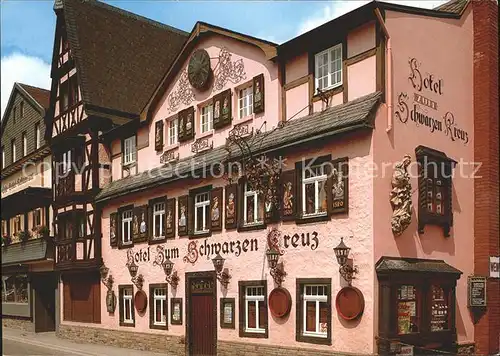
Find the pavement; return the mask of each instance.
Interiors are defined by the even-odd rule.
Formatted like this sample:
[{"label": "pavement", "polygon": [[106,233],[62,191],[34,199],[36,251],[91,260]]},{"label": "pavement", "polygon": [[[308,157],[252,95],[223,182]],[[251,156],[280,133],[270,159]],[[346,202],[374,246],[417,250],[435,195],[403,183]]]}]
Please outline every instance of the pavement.
[{"label": "pavement", "polygon": [[165,356],[165,354],[156,353],[94,344],[80,343],[56,337],[55,332],[43,333],[35,333],[22,330],[7,328],[2,328],[2,356],[42,356],[46,355],[65,356],[135,356],[139,355],[144,356]]}]

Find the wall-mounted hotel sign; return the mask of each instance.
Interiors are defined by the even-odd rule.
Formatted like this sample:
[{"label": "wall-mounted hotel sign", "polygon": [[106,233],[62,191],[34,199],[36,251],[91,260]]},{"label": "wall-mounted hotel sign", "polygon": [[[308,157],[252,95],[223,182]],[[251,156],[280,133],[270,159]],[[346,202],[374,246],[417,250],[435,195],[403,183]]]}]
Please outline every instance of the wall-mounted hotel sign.
[{"label": "wall-mounted hotel sign", "polygon": [[480,276],[468,276],[468,307],[487,307],[486,283],[487,281],[486,277]]},{"label": "wall-mounted hotel sign", "polygon": [[437,78],[434,74],[428,73],[424,75],[420,64],[415,57],[409,60],[410,74],[408,78],[414,90],[414,93],[400,92],[397,99],[397,109],[394,115],[401,122],[405,124],[412,121],[416,127],[427,127],[431,133],[441,132],[452,141],[459,141],[465,144],[469,142],[468,132],[461,128],[456,122],[454,114],[450,111],[447,111],[443,114],[439,114],[439,107],[438,102],[429,98],[428,95],[441,97],[444,93],[443,89],[444,85],[443,79]]},{"label": "wall-mounted hotel sign", "polygon": [[500,278],[500,256],[491,256],[490,259],[489,269],[490,271],[490,278]]},{"label": "wall-mounted hotel sign", "polygon": [[4,194],[13,189],[34,179],[34,175],[33,173],[25,176],[21,176],[13,181],[5,184],[1,186],[1,192]]}]

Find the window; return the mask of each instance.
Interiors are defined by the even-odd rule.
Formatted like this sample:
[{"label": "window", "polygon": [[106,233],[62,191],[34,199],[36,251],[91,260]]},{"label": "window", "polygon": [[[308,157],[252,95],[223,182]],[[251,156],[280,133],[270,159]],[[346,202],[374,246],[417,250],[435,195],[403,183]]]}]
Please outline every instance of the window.
[{"label": "window", "polygon": [[134,319],[134,314],[133,291],[133,286],[119,286],[120,302],[120,326],[132,326],[135,324]]},{"label": "window", "polygon": [[397,326],[398,334],[406,334],[419,332],[420,328],[419,307],[417,301],[417,288],[413,285],[402,285],[398,287],[397,298]]},{"label": "window", "polygon": [[259,224],[263,224],[263,205],[261,201],[261,197],[256,190],[255,192],[249,183],[245,183],[244,206],[244,225]]},{"label": "window", "polygon": [[210,197],[208,192],[195,195],[195,204],[194,227],[194,233],[203,233],[210,231],[208,230],[210,220],[209,215]]},{"label": "window", "polygon": [[12,140],[11,143],[12,162],[12,163],[16,162],[16,147],[15,140]]},{"label": "window", "polygon": [[85,218],[84,214],[80,212],[81,213],[78,213],[76,217],[77,235],[78,233],[77,238],[85,238],[86,234],[86,227]]},{"label": "window", "polygon": [[123,157],[123,163],[126,165],[134,163],[136,160],[136,136],[132,136],[124,140],[123,146],[124,150]]},{"label": "window", "polygon": [[165,237],[165,202],[158,202],[160,203],[155,203],[153,206],[153,228],[154,226],[153,235],[153,239],[161,239]]},{"label": "window", "polygon": [[132,210],[127,210],[122,212],[121,221],[122,222],[121,226],[122,230],[121,229],[122,240],[121,240],[123,245],[131,244],[132,242],[132,226],[133,210],[131,209]]},{"label": "window", "polygon": [[22,135],[22,153],[23,157],[27,155],[27,137],[26,132],[23,132]]},{"label": "window", "polygon": [[74,224],[72,220],[72,214],[62,214],[58,216],[58,237],[60,241],[68,240],[73,238],[73,226]]},{"label": "window", "polygon": [[37,227],[42,225],[42,221],[41,216],[42,210],[40,209],[35,209],[33,212],[33,227]]},{"label": "window", "polygon": [[16,124],[17,116],[17,107],[14,107],[13,110],[13,123]]},{"label": "window", "polygon": [[40,124],[38,123],[36,124],[35,125],[35,149],[39,149],[40,147]]},{"label": "window", "polygon": [[1,152],[2,158],[1,156],[2,162],[1,160],[2,166],[1,165],[2,169],[5,168],[5,150],[3,146],[1,148]]},{"label": "window", "polygon": [[296,287],[297,291],[297,339],[298,341],[322,344],[331,344],[331,303],[330,299],[331,289],[331,279],[298,279]]},{"label": "window", "polygon": [[212,130],[213,128],[213,104],[209,104],[201,108],[200,122],[201,128],[201,133],[204,133]]},{"label": "window", "polygon": [[431,285],[431,303],[430,330],[431,332],[436,331],[449,330],[450,326],[449,300],[450,298],[449,289],[446,289],[438,285]]},{"label": "window", "polygon": [[178,141],[178,118],[169,121],[169,129],[168,133],[169,141],[169,145],[175,145]]},{"label": "window", "polygon": [[24,102],[20,102],[20,115],[21,119],[24,118]]},{"label": "window", "polygon": [[28,304],[28,280],[27,275],[12,275],[8,276],[2,276],[2,302]]},{"label": "window", "polygon": [[327,198],[326,185],[327,177],[325,164],[309,168],[305,168],[302,173],[302,211],[304,217],[320,215],[327,215]]},{"label": "window", "polygon": [[167,306],[167,287],[163,285],[150,285],[150,294],[153,298],[151,305],[152,305],[151,310],[152,315],[151,322],[151,327],[162,327],[166,329],[167,323],[167,317],[168,313]]},{"label": "window", "polygon": [[[267,319],[266,290],[265,285],[252,283],[253,285],[244,285],[246,282],[240,282],[240,290],[243,294],[242,316],[242,331],[246,336],[254,334],[259,334],[263,335],[267,334]],[[265,284],[265,281],[261,282]]]},{"label": "window", "polygon": [[69,105],[69,96],[67,83],[60,83],[59,88],[59,108],[60,114],[64,112],[68,109]]},{"label": "window", "polygon": [[67,173],[71,170],[72,162],[72,153],[70,149],[62,154],[61,169],[62,174],[66,174]]},{"label": "window", "polygon": [[342,43],[319,53],[315,55],[315,86],[316,90],[326,90],[338,86],[342,84]]},{"label": "window", "polygon": [[239,119],[244,118],[253,114],[253,88],[254,87],[250,86],[239,90],[238,104],[239,112]]}]

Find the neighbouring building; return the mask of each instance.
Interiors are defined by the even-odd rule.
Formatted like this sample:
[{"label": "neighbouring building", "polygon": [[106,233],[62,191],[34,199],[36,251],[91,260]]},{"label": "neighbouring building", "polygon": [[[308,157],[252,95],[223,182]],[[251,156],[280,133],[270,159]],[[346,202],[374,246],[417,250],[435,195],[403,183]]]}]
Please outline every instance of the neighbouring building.
[{"label": "neighbouring building", "polygon": [[24,328],[35,331],[55,331],[55,324],[57,279],[54,269],[52,231],[51,159],[50,150],[44,138],[45,128],[44,116],[49,105],[50,92],[43,89],[15,82],[1,123],[1,219],[2,241],[2,316],[4,325],[20,324]]},{"label": "neighbouring building", "polygon": [[[499,69],[494,63],[494,32],[487,21],[499,10],[492,3],[455,0],[433,11],[374,1],[280,45],[198,21],[189,34],[98,2],[78,0],[56,1],[57,22],[50,111],[47,120],[54,164],[53,182],[57,269],[62,272],[59,335],[135,348],[193,355],[275,354],[314,355],[336,352],[359,354],[498,353],[498,281],[487,279],[487,257],[498,252],[498,225],[488,219],[491,208],[498,210],[498,173],[490,173],[498,162],[498,149],[481,144],[484,135],[499,141],[490,129],[498,127],[498,93],[484,73]],[[487,185],[475,177],[477,156],[484,160]],[[479,206],[481,196],[490,211]]]}]

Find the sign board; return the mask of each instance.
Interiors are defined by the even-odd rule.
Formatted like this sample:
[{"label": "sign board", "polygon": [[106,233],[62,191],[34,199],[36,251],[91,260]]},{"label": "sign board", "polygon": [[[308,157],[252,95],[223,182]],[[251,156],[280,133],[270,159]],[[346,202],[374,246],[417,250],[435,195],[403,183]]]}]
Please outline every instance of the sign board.
[{"label": "sign board", "polygon": [[493,278],[500,278],[500,256],[491,256],[490,259],[490,269],[489,267],[490,273],[490,277]]},{"label": "sign board", "polygon": [[395,355],[400,356],[413,356],[414,354],[414,347],[410,345],[401,345],[399,352]]},{"label": "sign board", "polygon": [[486,284],[487,280],[486,277],[480,276],[468,276],[468,307],[487,307]]}]

